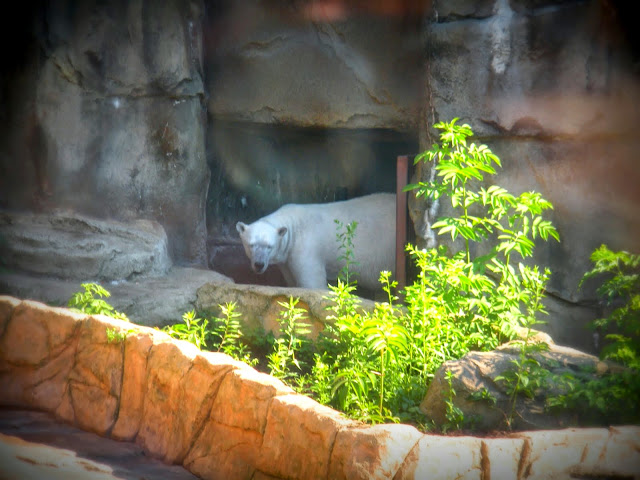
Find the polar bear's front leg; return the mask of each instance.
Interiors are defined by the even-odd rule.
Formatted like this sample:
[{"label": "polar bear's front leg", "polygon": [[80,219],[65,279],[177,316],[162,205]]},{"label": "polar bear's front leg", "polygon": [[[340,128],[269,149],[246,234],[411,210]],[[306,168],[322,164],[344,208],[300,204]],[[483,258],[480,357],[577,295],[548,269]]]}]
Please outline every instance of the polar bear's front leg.
[{"label": "polar bear's front leg", "polygon": [[284,278],[287,285],[287,286],[292,287],[296,287],[297,285],[296,278],[295,278],[287,264],[281,263],[282,264],[278,264],[278,266]]},{"label": "polar bear's front leg", "polygon": [[328,289],[328,284],[325,265],[319,261],[308,257],[290,265],[290,269],[295,281],[296,286],[303,288],[316,289]]}]

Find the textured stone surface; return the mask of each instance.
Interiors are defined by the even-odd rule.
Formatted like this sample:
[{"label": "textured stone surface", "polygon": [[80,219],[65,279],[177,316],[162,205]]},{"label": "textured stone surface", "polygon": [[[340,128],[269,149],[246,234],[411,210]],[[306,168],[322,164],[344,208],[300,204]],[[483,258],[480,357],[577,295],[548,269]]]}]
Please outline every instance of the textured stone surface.
[{"label": "textured stone surface", "polygon": [[[10,297],[0,297],[0,318],[6,326],[0,335],[0,433],[0,478],[74,478],[94,478],[85,476],[88,469],[99,479],[122,478],[192,478],[183,470],[154,462],[151,457],[180,464],[203,479],[290,480],[317,478],[345,479],[400,478],[470,479],[636,477],[640,474],[640,430],[637,426],[521,432],[492,438],[422,434],[412,426],[397,424],[369,426],[343,418],[339,413],[295,392],[283,383],[221,353],[199,352],[193,345],[173,340],[157,330],[100,316],[88,316]],[[10,407],[55,412],[56,424],[43,427],[44,413],[17,414]],[[107,437],[128,441],[103,444]],[[72,425],[101,435],[78,432]],[[35,354],[22,353],[30,348],[32,338]],[[120,334],[109,340],[107,330]]]},{"label": "textured stone surface", "polygon": [[[425,46],[429,56],[425,86],[429,97],[420,150],[428,149],[437,139],[438,132],[428,129],[438,120],[448,121],[456,117],[471,126],[478,142],[487,143],[500,158],[504,168],[491,181],[516,194],[533,190],[540,193],[556,207],[548,216],[558,228],[562,243],[552,242],[539,248],[534,258],[537,264],[550,267],[553,273],[547,289],[554,296],[546,302],[554,313],[543,327],[555,340],[582,349],[596,351],[587,323],[597,317],[593,282],[578,289],[579,279],[590,267],[589,254],[603,242],[615,249],[637,250],[640,227],[637,153],[640,147],[634,128],[640,118],[637,107],[640,91],[635,65],[638,51],[632,24],[624,19],[631,13],[622,5],[604,5],[596,1],[509,1],[460,0],[453,2],[435,0],[426,29]],[[410,209],[418,235],[424,235],[426,203],[412,200]],[[419,164],[414,180],[430,178],[430,166]],[[434,217],[451,214],[442,200]],[[444,235],[437,240],[449,243]]]},{"label": "textured stone surface", "polygon": [[185,459],[184,464],[190,471],[203,478],[221,480],[230,478],[245,479],[249,480],[253,478],[256,463],[263,441],[262,435],[255,431],[226,425],[209,419],[195,444]]},{"label": "textured stone surface", "polygon": [[261,470],[283,478],[326,479],[328,474],[329,461],[336,437],[339,431],[351,427],[357,426],[356,422],[350,421],[330,408],[320,405],[312,399],[299,395],[287,395],[274,398],[269,411],[262,449],[258,466]]},{"label": "textured stone surface", "polygon": [[149,353],[153,342],[153,335],[133,332],[127,335],[124,344],[124,365],[121,396],[117,420],[111,432],[112,439],[133,441],[138,433],[143,416],[143,411],[145,402],[147,367]]},{"label": "textured stone surface", "polygon": [[184,341],[172,342],[166,336],[161,343],[154,343],[148,356],[145,398],[140,429],[135,441],[147,450],[171,463],[182,460],[192,440],[194,424],[193,420],[198,416],[202,401],[207,394],[207,389],[202,385],[194,386],[193,393],[200,397],[192,403],[187,403],[186,397],[192,388],[185,381],[193,366],[193,362],[197,354],[197,347]]},{"label": "textured stone surface", "polygon": [[[481,439],[472,437],[449,437],[423,436],[407,456],[405,461],[395,478],[400,479],[440,478],[447,479],[460,478],[481,480],[482,476],[481,447]],[[513,474],[513,469],[508,473]]]},{"label": "textured stone surface", "polygon": [[[202,286],[198,291],[196,306],[199,311],[211,312],[215,315],[219,315],[219,305],[231,302],[236,302],[238,306],[237,311],[242,314],[241,320],[244,325],[250,329],[261,328],[268,332],[278,333],[280,327],[277,320],[284,308],[279,302],[288,303],[288,297],[299,298],[297,307],[305,310],[307,322],[311,328],[310,338],[315,339],[320,332],[324,329],[327,318],[332,313],[328,310],[335,302],[323,297],[329,296],[327,291],[296,288],[249,285],[230,283],[211,283]],[[363,310],[372,311],[375,303],[369,300],[363,299],[360,306]]]},{"label": "textured stone surface", "polygon": [[[152,326],[162,326],[180,322],[182,314],[195,308],[198,289],[205,284],[232,283],[231,279],[213,271],[177,266],[173,266],[166,275],[142,278],[130,281],[114,282],[105,282],[101,284],[112,294],[107,301],[118,311],[126,313],[129,319],[135,323]],[[64,281],[47,277],[5,272],[0,272],[0,293],[31,299],[55,305],[66,306],[69,299],[75,292],[82,291],[81,282],[91,279],[81,279]]]},{"label": "textured stone surface", "polygon": [[117,6],[96,1],[57,1],[34,7],[23,19],[24,41],[18,45],[20,62],[2,80],[6,109],[1,121],[4,132],[0,139],[0,163],[3,173],[0,179],[0,205],[9,209],[39,211],[69,210],[96,217],[123,220],[144,218],[158,221],[167,231],[169,253],[175,262],[204,266],[206,259],[204,206],[209,178],[204,151],[205,118],[202,114],[202,2],[181,0],[151,7],[139,1]]},{"label": "textured stone surface", "polygon": [[85,317],[66,310],[51,308],[39,303],[26,301],[16,305],[10,297],[0,297],[3,305],[14,305],[11,317],[7,322],[0,341],[0,385],[3,393],[0,397],[0,402],[6,406],[19,406],[27,404],[46,411],[53,411],[59,406],[67,389],[67,383],[73,364],[77,348],[77,332],[80,320]]},{"label": "textured stone surface", "polygon": [[[461,359],[444,362],[437,372],[420,406],[421,411],[440,425],[446,422],[446,411],[445,400],[449,394],[449,384],[446,378],[447,371],[453,374],[451,387],[454,391],[453,404],[464,413],[465,418],[473,422],[474,427],[486,431],[508,429],[507,420],[512,412],[511,396],[507,392],[508,385],[503,381],[496,381],[497,377],[513,370],[515,361],[519,361],[520,349],[515,345],[506,344],[491,352],[470,352]],[[518,395],[514,408],[511,428],[521,430],[526,429],[559,428],[574,426],[580,419],[580,411],[568,411],[549,414],[544,407],[548,395],[564,393],[560,387],[554,387],[553,381],[548,388],[535,390],[533,398]],[[623,367],[609,362],[600,361],[598,357],[570,348],[550,343],[548,350],[534,354],[534,357],[545,370],[559,377],[565,373],[569,373],[585,380],[594,379],[606,372]],[[603,417],[590,419],[594,424],[605,426],[611,421],[615,422],[624,419],[627,412],[617,412],[620,416],[613,419]],[[470,395],[484,390],[495,399],[495,403],[472,399]]]},{"label": "textured stone surface", "polygon": [[165,275],[171,265],[167,249],[167,239],[164,230],[158,223],[140,220],[127,223],[101,220],[79,215],[39,215],[35,214],[0,212],[0,231],[3,241],[0,245],[0,255],[6,269],[47,275],[67,279],[93,279],[103,281],[124,280],[142,276]]},{"label": "textured stone surface", "polygon": [[423,435],[413,427],[407,425],[393,424],[383,424],[367,427],[346,429],[338,432],[334,445],[329,466],[329,478],[336,479],[376,479],[393,478],[396,474],[411,450]]},{"label": "textured stone surface", "polygon": [[211,53],[207,67],[217,74],[207,77],[209,90],[212,94],[208,106],[214,116],[261,123],[286,123],[305,126],[363,128],[379,127],[405,129],[414,123],[420,108],[419,89],[422,70],[419,22],[411,22],[389,16],[353,16],[334,22],[313,22],[302,10],[301,6],[279,9],[264,1],[231,3],[219,17],[213,19],[214,25],[224,27],[226,35],[219,39],[218,48]]},{"label": "textured stone surface", "polygon": [[284,395],[293,393],[292,389],[284,384],[279,380],[252,369],[237,369],[230,372],[222,382],[211,410],[211,419],[222,424],[241,429],[254,431],[263,434],[266,424],[268,411],[273,398],[278,395]]}]

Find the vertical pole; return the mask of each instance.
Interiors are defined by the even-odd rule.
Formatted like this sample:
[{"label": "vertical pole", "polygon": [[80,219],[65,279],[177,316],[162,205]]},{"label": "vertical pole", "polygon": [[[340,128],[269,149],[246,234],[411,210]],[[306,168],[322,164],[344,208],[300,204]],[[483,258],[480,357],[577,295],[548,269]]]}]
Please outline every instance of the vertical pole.
[{"label": "vertical pole", "polygon": [[396,257],[395,265],[396,269],[395,276],[398,283],[398,289],[404,289],[406,285],[406,268],[405,247],[407,240],[407,193],[402,191],[408,182],[408,156],[404,155],[397,157],[396,184]]}]

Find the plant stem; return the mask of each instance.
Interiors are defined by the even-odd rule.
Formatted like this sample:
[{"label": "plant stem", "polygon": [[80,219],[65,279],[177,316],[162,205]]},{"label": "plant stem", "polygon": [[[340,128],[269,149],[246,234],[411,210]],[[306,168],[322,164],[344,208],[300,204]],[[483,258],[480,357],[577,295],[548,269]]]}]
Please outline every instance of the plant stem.
[{"label": "plant stem", "polygon": [[384,374],[385,376],[384,367],[384,357],[386,349],[382,349],[381,352],[381,379],[380,394],[379,411],[379,415],[382,416],[383,412],[383,407],[384,385]]}]

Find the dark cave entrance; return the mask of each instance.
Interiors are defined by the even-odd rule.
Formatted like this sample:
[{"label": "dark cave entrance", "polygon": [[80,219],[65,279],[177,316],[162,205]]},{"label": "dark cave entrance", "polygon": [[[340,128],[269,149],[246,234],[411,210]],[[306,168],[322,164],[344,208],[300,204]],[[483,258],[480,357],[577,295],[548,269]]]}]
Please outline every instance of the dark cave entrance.
[{"label": "dark cave entrance", "polygon": [[236,221],[252,222],[287,203],[322,203],[347,199],[377,192],[396,192],[396,158],[400,155],[413,155],[419,150],[417,134],[386,129],[307,128],[292,126],[213,120],[209,125],[207,159],[211,174],[206,208],[208,265],[211,269],[228,276],[238,283],[270,285],[286,285],[277,267],[270,267],[264,275],[257,275],[252,272],[235,228]]}]

